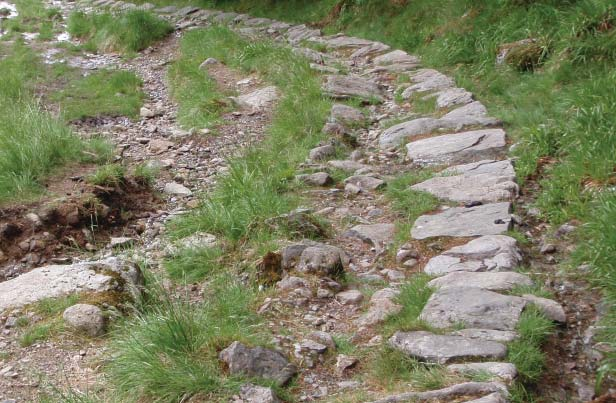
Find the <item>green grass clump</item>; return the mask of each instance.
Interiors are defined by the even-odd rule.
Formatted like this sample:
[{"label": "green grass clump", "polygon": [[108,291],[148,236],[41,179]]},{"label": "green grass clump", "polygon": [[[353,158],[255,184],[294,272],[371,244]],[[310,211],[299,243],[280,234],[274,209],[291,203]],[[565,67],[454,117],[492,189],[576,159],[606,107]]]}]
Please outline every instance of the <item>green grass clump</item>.
[{"label": "green grass clump", "polygon": [[287,192],[292,184],[297,164],[304,160],[309,150],[323,138],[321,131],[332,103],[322,95],[319,77],[311,70],[307,61],[298,57],[289,50],[268,42],[252,43],[245,41],[227,28],[215,27],[209,29],[188,31],[183,40],[186,46],[198,46],[200,52],[219,59],[229,66],[248,72],[257,72],[280,89],[283,96],[276,109],[273,121],[267,132],[268,136],[260,145],[249,149],[241,158],[232,159],[229,164],[229,172],[219,180],[217,188],[205,199],[198,212],[175,222],[174,229],[181,237],[200,231],[204,231],[224,236],[233,241],[241,240],[250,232],[252,236],[268,228],[263,224],[266,219],[288,211],[297,205],[297,200]]},{"label": "green grass clump", "polygon": [[236,339],[251,344],[262,342],[263,332],[259,319],[251,309],[255,296],[255,291],[226,276],[218,276],[213,282],[209,297],[205,302],[195,305],[167,296],[159,296],[155,304],[148,306],[146,310],[127,320],[116,333],[110,343],[113,357],[107,368],[109,379],[121,401],[143,400],[159,402],[179,401],[189,396],[199,396],[208,401],[222,401],[237,391],[244,380],[240,377],[226,374],[218,363],[218,352]]},{"label": "green grass clump", "polygon": [[222,260],[223,252],[220,248],[199,248],[197,249],[184,249],[179,252],[165,261],[165,268],[172,279],[178,280],[182,280],[187,283],[191,283],[203,280],[206,276],[219,273],[224,268]]},{"label": "green grass clump", "polygon": [[439,202],[437,198],[428,193],[412,190],[410,186],[428,179],[433,175],[429,170],[417,171],[402,174],[389,182],[384,195],[389,199],[394,209],[405,217],[406,220],[411,224],[421,215],[427,212],[434,210],[439,206]]},{"label": "green grass clump", "polygon": [[52,95],[52,99],[60,104],[65,119],[71,121],[88,117],[111,116],[125,116],[133,118],[137,117],[144,98],[142,90],[142,81],[133,72],[123,71],[100,70],[86,76],[69,81],[63,89]]},{"label": "green grass clump", "polygon": [[387,335],[399,330],[403,331],[422,330],[429,328],[419,317],[425,305],[433,292],[433,289],[428,286],[428,283],[431,279],[430,275],[418,274],[412,277],[409,281],[400,288],[400,292],[395,301],[402,306],[402,310],[397,314],[390,316],[384,324],[384,330]]},{"label": "green grass clump", "polygon": [[87,182],[97,186],[114,187],[120,186],[124,182],[126,178],[126,170],[123,166],[116,164],[108,164],[100,167],[91,175],[87,178]]},{"label": "green grass clump", "polygon": [[523,382],[535,381],[539,378],[543,370],[545,363],[545,354],[542,350],[542,346],[545,341],[555,330],[554,323],[550,320],[534,305],[530,305],[522,313],[516,329],[520,337],[508,345],[508,362],[515,364]]},{"label": "green grass clump", "polygon": [[39,0],[16,0],[12,2],[17,7],[18,16],[14,18],[2,21],[2,27],[8,31],[7,37],[14,37],[23,33],[38,33],[37,40],[51,40],[56,32],[61,29],[62,17],[61,11],[57,8],[47,8],[43,1]]},{"label": "green grass clump", "polygon": [[146,163],[137,165],[134,169],[133,176],[136,182],[141,185],[148,187],[152,187],[160,170],[156,167],[150,166]]},{"label": "green grass clump", "polygon": [[68,20],[68,30],[71,35],[84,41],[86,49],[93,51],[108,52],[119,52],[129,54],[142,50],[165,37],[174,30],[171,24],[149,12],[141,10],[132,10],[120,14],[104,13],[87,14],[79,11],[71,14]]}]

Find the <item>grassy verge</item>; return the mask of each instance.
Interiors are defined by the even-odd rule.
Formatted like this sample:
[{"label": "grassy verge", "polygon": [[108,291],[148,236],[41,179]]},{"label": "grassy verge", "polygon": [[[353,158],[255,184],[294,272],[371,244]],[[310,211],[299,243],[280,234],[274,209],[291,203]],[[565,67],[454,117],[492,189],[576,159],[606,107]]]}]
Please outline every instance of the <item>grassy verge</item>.
[{"label": "grassy verge", "polygon": [[59,31],[61,23],[63,19],[59,8],[47,8],[42,0],[17,0],[12,2],[16,6],[18,14],[16,18],[6,20],[2,22],[2,25],[9,33],[8,37],[14,37],[23,33],[38,33],[37,39],[42,40],[51,40],[55,32]]},{"label": "grassy verge", "polygon": [[297,205],[297,200],[286,191],[290,189],[297,164],[304,160],[309,151],[322,137],[321,129],[332,103],[322,96],[319,78],[309,67],[308,62],[296,56],[289,50],[270,43],[249,43],[226,28],[219,27],[206,30],[196,30],[186,33],[184,50],[191,46],[198,47],[198,52],[188,52],[197,55],[197,60],[202,61],[202,53],[217,58],[230,66],[248,72],[257,72],[280,89],[283,96],[278,105],[266,139],[263,143],[250,149],[241,157],[230,161],[228,174],[221,178],[216,189],[204,201],[197,213],[175,223],[174,229],[177,235],[185,236],[198,231],[205,231],[222,236],[234,242],[244,239],[250,233],[252,237],[259,237],[258,233],[270,232],[268,227],[263,224],[266,219],[288,211]]},{"label": "grassy verge", "polygon": [[87,117],[108,116],[125,116],[133,118],[137,117],[144,98],[142,90],[142,82],[133,72],[123,71],[100,70],[89,75],[69,81],[63,89],[51,96],[51,100],[59,103],[65,119],[71,121]]},{"label": "grassy verge", "polygon": [[68,30],[71,35],[84,41],[84,45],[87,50],[105,52],[119,52],[129,54],[142,50],[168,35],[173,29],[169,23],[148,12],[139,10],[132,10],[121,14],[103,13],[87,14],[83,12],[77,12],[70,14],[68,22]]},{"label": "grassy verge", "polygon": [[85,142],[73,134],[71,130],[60,121],[43,111],[31,94],[31,90],[34,84],[44,77],[44,72],[33,52],[18,42],[0,62],[0,74],[3,78],[0,82],[0,202],[19,199],[40,193],[42,182],[62,166],[72,162],[86,162],[107,157],[109,149],[99,141]]}]

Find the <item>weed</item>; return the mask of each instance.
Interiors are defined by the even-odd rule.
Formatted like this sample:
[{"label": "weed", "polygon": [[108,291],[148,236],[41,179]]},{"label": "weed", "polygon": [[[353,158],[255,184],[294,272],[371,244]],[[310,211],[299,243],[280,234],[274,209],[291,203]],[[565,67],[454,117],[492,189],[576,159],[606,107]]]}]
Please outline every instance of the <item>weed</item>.
[{"label": "weed", "polygon": [[37,342],[42,341],[49,339],[52,335],[58,332],[62,327],[61,323],[58,321],[52,321],[52,322],[37,324],[34,325],[25,329],[19,338],[19,343],[21,347],[27,347]]},{"label": "weed", "polygon": [[104,52],[118,51],[129,54],[142,50],[159,40],[167,36],[173,29],[169,23],[149,12],[141,10],[132,10],[121,14],[101,13],[88,14],[79,11],[71,14],[68,20],[68,31],[74,37],[84,40],[86,49]]},{"label": "weed", "polygon": [[187,283],[192,283],[203,279],[207,276],[220,272],[223,268],[222,258],[223,252],[220,248],[199,248],[197,249],[184,249],[179,252],[165,261],[164,265],[171,278],[177,280],[182,280]]}]

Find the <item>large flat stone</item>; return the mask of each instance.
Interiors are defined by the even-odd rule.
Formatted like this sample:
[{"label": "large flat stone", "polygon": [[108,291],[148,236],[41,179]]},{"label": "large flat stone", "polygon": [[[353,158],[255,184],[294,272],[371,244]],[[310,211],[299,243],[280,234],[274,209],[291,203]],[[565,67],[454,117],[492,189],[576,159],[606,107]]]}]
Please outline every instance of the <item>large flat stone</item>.
[{"label": "large flat stone", "polygon": [[451,89],[446,89],[438,93],[436,102],[438,108],[449,108],[454,106],[463,105],[473,102],[473,95],[469,92],[462,88],[449,88]]},{"label": "large flat stone", "polygon": [[468,338],[499,342],[504,343],[509,343],[517,339],[519,335],[515,331],[487,329],[467,328],[450,333],[453,335],[457,335]]},{"label": "large flat stone", "polygon": [[396,332],[389,340],[389,344],[394,348],[422,361],[431,362],[442,364],[456,360],[480,358],[490,358],[499,359],[504,357],[506,353],[506,347],[502,344],[496,342],[480,341],[457,336],[445,335],[439,335],[423,331],[418,331],[414,332]]},{"label": "large flat stone", "polygon": [[395,234],[395,224],[384,223],[382,224],[367,224],[357,225],[353,227],[344,234],[347,237],[351,237],[358,238],[367,243],[374,246],[379,246],[386,245],[392,242]]},{"label": "large flat stone", "polygon": [[439,174],[444,175],[480,175],[489,174],[495,176],[506,178],[511,181],[515,181],[516,175],[513,165],[510,160],[484,160],[476,162],[453,166],[446,169]]},{"label": "large flat stone", "polygon": [[473,240],[466,244],[452,248],[446,251],[442,254],[430,259],[424,268],[424,272],[430,275],[438,276],[457,271],[483,271],[488,272],[509,271],[516,268],[522,259],[520,252],[517,246],[517,241],[513,238],[503,235],[488,235]]},{"label": "large flat stone", "polygon": [[474,161],[491,158],[494,159],[505,153],[506,142],[505,133],[502,129],[486,129],[460,133],[450,134],[419,140],[407,144],[407,155],[410,160],[420,165],[451,164]]},{"label": "large flat stone", "polygon": [[467,327],[472,328],[502,330],[513,330],[518,322],[521,313],[527,303],[523,298],[499,294],[491,291],[484,290],[477,288],[461,287],[440,289],[434,292],[423,309],[420,318],[435,328],[447,328],[461,324]]},{"label": "large flat stone", "polygon": [[514,364],[501,362],[483,362],[479,363],[452,364],[447,366],[448,370],[457,373],[470,375],[477,374],[486,373],[506,381],[513,381],[517,376],[517,370]]},{"label": "large flat stone", "polygon": [[318,43],[324,45],[328,48],[336,49],[341,48],[361,48],[375,44],[375,42],[361,38],[345,36],[346,35],[337,35],[333,36],[316,38],[311,39],[310,42]]},{"label": "large flat stone", "polygon": [[279,96],[278,91],[276,87],[270,86],[252,92],[248,94],[238,96],[236,99],[237,103],[245,107],[256,109],[262,109],[270,105],[277,100]]},{"label": "large flat stone", "polygon": [[419,64],[420,60],[416,56],[412,56],[405,52],[401,50],[395,50],[380,56],[374,58],[373,63],[378,66],[384,66],[396,64],[408,64],[415,65]]},{"label": "large flat stone", "polygon": [[324,92],[331,97],[337,99],[345,99],[355,97],[368,101],[376,100],[380,102],[384,101],[383,92],[380,86],[376,83],[359,76],[353,75],[330,75],[326,77],[326,82],[323,87]]},{"label": "large flat stone", "polygon": [[143,275],[137,266],[115,257],[97,261],[77,263],[69,265],[53,265],[37,268],[16,278],[0,283],[0,312],[10,308],[15,308],[34,303],[47,298],[56,298],[80,292],[102,292],[113,291],[128,292],[135,296],[143,282]]},{"label": "large flat stone", "polygon": [[467,208],[462,207],[456,208],[450,208],[438,214],[420,216],[415,222],[411,231],[411,236],[415,239],[423,239],[441,236],[464,237],[490,235],[495,235],[502,234],[511,228],[510,203],[506,202],[502,202]]},{"label": "large flat stone", "polygon": [[518,286],[529,286],[533,285],[532,280],[527,276],[523,274],[514,272],[478,272],[456,271],[437,278],[427,283],[432,287],[442,289],[446,288],[473,287],[493,291],[509,291]]},{"label": "large flat stone", "polygon": [[455,86],[453,79],[433,69],[420,69],[415,74],[409,75],[413,84],[407,87],[402,93],[402,97],[406,99],[410,98],[413,94],[421,92],[441,90]]},{"label": "large flat stone", "polygon": [[518,192],[518,185],[514,182],[505,177],[494,176],[490,174],[482,174],[478,175],[438,176],[414,185],[411,188],[415,190],[427,192],[441,199],[449,200],[464,203],[475,202],[477,201],[485,203],[504,201],[510,201],[514,199]]}]

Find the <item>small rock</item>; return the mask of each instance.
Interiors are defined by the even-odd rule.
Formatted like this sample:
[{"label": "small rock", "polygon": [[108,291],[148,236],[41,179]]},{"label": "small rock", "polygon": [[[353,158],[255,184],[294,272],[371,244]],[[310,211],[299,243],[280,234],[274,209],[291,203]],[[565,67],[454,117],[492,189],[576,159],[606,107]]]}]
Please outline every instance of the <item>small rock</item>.
[{"label": "small rock", "polygon": [[175,182],[170,182],[165,184],[163,192],[167,194],[176,195],[187,196],[192,195],[192,191],[183,185]]},{"label": "small rock", "polygon": [[125,248],[130,247],[135,243],[135,239],[134,238],[126,237],[111,237],[110,241],[108,246],[113,249],[116,248]]},{"label": "small rock", "polygon": [[140,117],[145,118],[151,118],[156,116],[156,115],[153,111],[148,108],[144,107],[141,107],[140,110]]},{"label": "small rock", "polygon": [[336,372],[341,375],[348,369],[352,368],[356,365],[358,361],[357,358],[349,356],[343,354],[339,354],[336,359]]},{"label": "small rock", "polygon": [[310,160],[314,161],[318,161],[325,160],[330,157],[336,155],[336,148],[332,145],[323,145],[325,146],[320,146],[313,149],[309,152],[309,156]]},{"label": "small rock", "polygon": [[536,296],[529,294],[525,294],[521,297],[535,305],[541,310],[548,319],[561,323],[565,323],[567,318],[564,310],[562,306],[557,302],[553,300]]},{"label": "small rock", "polygon": [[336,345],[334,340],[332,336],[328,333],[323,331],[314,331],[308,335],[308,338],[326,346],[332,351],[336,349]]},{"label": "small rock", "polygon": [[557,249],[555,245],[547,243],[548,244],[545,244],[541,247],[540,252],[542,254],[548,254],[555,253]]},{"label": "small rock", "polygon": [[64,321],[71,327],[92,337],[100,336],[104,333],[105,321],[102,311],[97,306],[86,304],[76,304],[66,309],[63,314]]},{"label": "small rock", "polygon": [[316,186],[327,186],[333,184],[334,182],[333,178],[329,174],[325,172],[318,172],[313,174],[301,175],[296,175],[296,179],[305,183],[309,185]]},{"label": "small rock", "polygon": [[364,296],[360,291],[356,290],[347,290],[336,294],[336,298],[341,304],[346,305],[359,305],[363,300]]},{"label": "small rock", "polygon": [[271,388],[259,386],[252,384],[245,384],[240,389],[240,400],[232,403],[279,403],[280,401],[273,390]]}]

